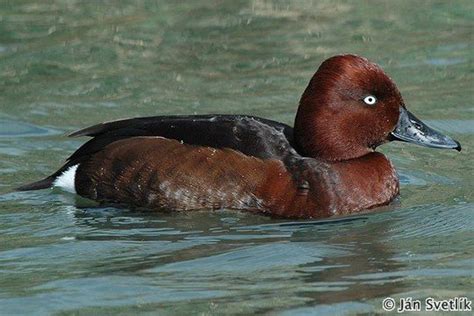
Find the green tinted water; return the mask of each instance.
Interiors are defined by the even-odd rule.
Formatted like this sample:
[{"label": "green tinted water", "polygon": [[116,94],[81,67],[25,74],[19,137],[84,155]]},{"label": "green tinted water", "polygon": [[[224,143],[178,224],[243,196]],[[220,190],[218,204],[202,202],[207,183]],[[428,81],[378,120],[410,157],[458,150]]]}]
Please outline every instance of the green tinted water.
[{"label": "green tinted water", "polygon": [[[208,314],[269,312],[287,315],[382,312],[381,303],[385,296],[440,297],[473,296],[473,177],[472,156],[474,116],[473,95],[473,3],[469,1],[368,1],[188,1],[128,1],[57,1],[1,1],[0,11],[0,314],[182,313],[198,312]],[[85,126],[122,117],[168,114],[242,113],[262,116],[291,124],[300,94],[320,62],[331,55],[348,52],[363,55],[380,64],[398,84],[409,108],[423,120],[461,141],[464,152],[444,151],[394,143],[381,148],[392,160],[401,174],[401,199],[387,211],[357,217],[350,221],[320,223],[292,222],[230,211],[183,214],[143,214],[114,209],[80,209],[74,196],[51,190],[11,193],[13,187],[52,173],[84,139],[66,139],[63,134]]]}]

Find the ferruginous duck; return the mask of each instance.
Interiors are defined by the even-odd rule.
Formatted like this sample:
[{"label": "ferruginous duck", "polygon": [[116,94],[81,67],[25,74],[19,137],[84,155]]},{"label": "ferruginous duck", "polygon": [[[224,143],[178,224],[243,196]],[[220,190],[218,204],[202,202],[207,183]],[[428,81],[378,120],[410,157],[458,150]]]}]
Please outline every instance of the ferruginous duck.
[{"label": "ferruginous duck", "polygon": [[387,157],[374,150],[380,145],[396,139],[429,147],[462,150],[458,142],[428,127],[407,110],[401,95],[395,84],[378,65],[356,55],[338,55],[323,62],[310,81],[301,98],[293,129],[285,124],[254,116],[236,115],[159,116],[127,119],[103,123],[74,132],[69,136],[88,136],[93,137],[71,155],[60,169],[45,179],[22,186],[18,190],[38,190],[56,186],[96,201],[135,208],[158,210],[189,211],[203,209],[235,209],[293,218],[319,218],[350,214],[387,204],[399,194],[399,181],[395,168]]}]

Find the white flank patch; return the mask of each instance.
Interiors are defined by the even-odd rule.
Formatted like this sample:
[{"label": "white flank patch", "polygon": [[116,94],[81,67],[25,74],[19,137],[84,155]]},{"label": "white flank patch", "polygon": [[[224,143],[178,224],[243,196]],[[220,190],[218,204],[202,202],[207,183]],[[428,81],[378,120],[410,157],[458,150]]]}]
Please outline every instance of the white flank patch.
[{"label": "white flank patch", "polygon": [[59,187],[64,190],[71,193],[76,193],[75,186],[75,177],[76,171],[79,165],[80,164],[77,164],[70,167],[64,171],[61,175],[57,177],[53,183],[53,186]]}]

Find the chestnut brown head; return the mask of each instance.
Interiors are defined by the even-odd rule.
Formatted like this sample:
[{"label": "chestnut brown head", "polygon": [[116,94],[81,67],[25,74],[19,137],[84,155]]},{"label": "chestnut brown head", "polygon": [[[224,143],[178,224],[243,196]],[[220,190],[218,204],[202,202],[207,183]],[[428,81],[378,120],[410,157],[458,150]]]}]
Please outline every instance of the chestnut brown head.
[{"label": "chestnut brown head", "polygon": [[[379,145],[393,139],[403,139],[391,132],[397,131],[403,116],[407,113],[404,102],[400,93],[394,82],[389,78],[379,66],[362,57],[354,55],[339,55],[330,58],[323,62],[312,78],[302,96],[295,122],[295,140],[299,150],[304,156],[317,157],[330,161],[346,160],[363,156],[371,152]],[[412,122],[415,127],[419,123],[430,132],[435,133],[439,143],[447,143],[442,146],[427,142],[422,142],[418,139],[404,140],[431,147],[456,148],[460,145],[450,138],[430,129],[418,119],[416,123]]]}]

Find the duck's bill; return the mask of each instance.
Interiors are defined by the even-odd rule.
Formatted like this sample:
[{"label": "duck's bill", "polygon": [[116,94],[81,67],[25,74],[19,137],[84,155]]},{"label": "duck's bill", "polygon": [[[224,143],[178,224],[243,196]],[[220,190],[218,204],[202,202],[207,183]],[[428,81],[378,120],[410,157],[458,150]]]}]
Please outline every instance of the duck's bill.
[{"label": "duck's bill", "polygon": [[400,107],[400,116],[396,128],[391,134],[394,140],[398,140],[416,144],[423,146],[435,148],[454,149],[461,151],[461,146],[459,142],[429,127],[403,107]]}]

